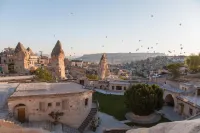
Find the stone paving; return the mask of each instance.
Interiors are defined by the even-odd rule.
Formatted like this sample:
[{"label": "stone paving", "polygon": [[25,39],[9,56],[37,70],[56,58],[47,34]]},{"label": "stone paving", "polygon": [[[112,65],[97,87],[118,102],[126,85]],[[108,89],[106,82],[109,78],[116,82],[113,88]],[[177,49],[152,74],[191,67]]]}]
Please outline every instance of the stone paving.
[{"label": "stone paving", "polygon": [[162,110],[158,111],[163,114],[165,115],[163,116],[172,121],[179,121],[184,120],[179,114],[174,111],[173,107],[167,106],[163,106]]},{"label": "stone paving", "polygon": [[[131,129],[131,127],[127,126],[129,125],[124,124],[116,119],[114,117],[104,113],[100,112],[98,112],[98,116],[100,117],[100,124],[96,131],[94,132],[97,133],[104,133],[102,132],[106,129],[110,129],[114,128],[112,129],[120,128]],[[86,131],[83,133],[95,133],[91,131],[90,131]]]},{"label": "stone paving", "polygon": [[161,116],[159,114],[153,113],[147,116],[140,116],[133,114],[135,113],[129,112],[127,113],[126,113],[125,117],[129,120],[135,123],[148,124],[153,123],[157,123],[161,118]]}]

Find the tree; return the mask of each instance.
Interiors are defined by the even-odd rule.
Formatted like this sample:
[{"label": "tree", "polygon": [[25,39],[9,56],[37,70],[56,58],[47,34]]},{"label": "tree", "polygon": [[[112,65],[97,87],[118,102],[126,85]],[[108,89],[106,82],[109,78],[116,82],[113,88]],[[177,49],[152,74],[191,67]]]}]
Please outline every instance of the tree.
[{"label": "tree", "polygon": [[185,59],[185,63],[188,67],[190,71],[195,72],[199,72],[200,70],[200,55],[191,55],[189,56]]},{"label": "tree", "polygon": [[163,90],[156,85],[138,84],[134,84],[136,85],[133,85],[126,91],[124,95],[125,97],[125,104],[128,109],[134,113],[134,114],[143,116],[148,115],[154,112],[154,110],[160,110],[162,107],[164,102],[163,97]]},{"label": "tree", "polygon": [[90,74],[86,75],[87,78],[91,80],[98,80],[98,76],[93,74],[91,75]]},{"label": "tree", "polygon": [[122,80],[126,80],[128,79],[124,76],[120,76],[118,77]]},{"label": "tree", "polygon": [[43,67],[38,68],[35,72],[36,79],[37,79],[41,81],[46,81],[44,82],[49,81],[53,81],[53,77],[51,73],[45,68]]},{"label": "tree", "polygon": [[167,67],[168,70],[171,74],[173,79],[179,78],[181,74],[179,69],[181,69],[179,68],[183,65],[179,63],[172,63],[174,64],[169,64]]},{"label": "tree", "polygon": [[58,112],[60,111],[54,112],[53,111],[47,115],[51,116],[50,117],[54,119],[54,123],[59,122],[57,121],[61,118],[59,117],[64,115],[64,113],[62,112]]}]

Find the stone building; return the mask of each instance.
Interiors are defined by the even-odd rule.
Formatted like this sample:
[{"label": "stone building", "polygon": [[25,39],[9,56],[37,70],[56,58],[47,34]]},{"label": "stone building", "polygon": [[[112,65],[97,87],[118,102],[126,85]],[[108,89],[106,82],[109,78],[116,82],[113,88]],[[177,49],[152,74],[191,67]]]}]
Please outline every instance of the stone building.
[{"label": "stone building", "polygon": [[[92,95],[93,91],[85,89],[84,90],[82,85],[72,82],[66,83],[37,83],[21,84],[17,87],[15,92],[11,95],[8,101],[9,112],[13,115],[15,119],[21,122],[47,121],[61,123],[68,126],[82,130],[84,130],[92,118],[96,116],[97,112],[97,108],[96,104],[92,102]],[[56,113],[60,114],[57,120],[53,117]]]},{"label": "stone building", "polygon": [[129,82],[119,81],[110,81],[109,84],[109,88],[107,89],[114,91],[126,91],[129,87],[131,84]]},{"label": "stone building", "polygon": [[3,52],[0,53],[0,69],[5,73],[13,73],[24,74],[28,74],[31,67],[34,67],[37,63],[38,65],[38,56],[34,54],[32,50],[28,47],[27,50],[23,45],[23,44],[19,42],[16,47],[17,48],[5,48]]},{"label": "stone building", "polygon": [[47,66],[50,62],[49,57],[45,56],[40,56],[38,60],[39,64],[42,66]]},{"label": "stone building", "polygon": [[61,79],[65,79],[66,78],[65,71],[65,65],[64,60],[65,56],[64,52],[62,48],[61,42],[58,40],[55,46],[52,51],[51,56],[51,65],[53,69],[53,75],[57,78]]},{"label": "stone building", "polygon": [[74,67],[72,66],[81,67],[82,69],[83,65],[83,61],[81,60],[71,60],[71,66]]},{"label": "stone building", "polygon": [[104,53],[101,58],[100,61],[98,68],[98,75],[101,80],[103,80],[108,76],[110,75],[110,71],[109,70],[107,61],[106,54]]}]

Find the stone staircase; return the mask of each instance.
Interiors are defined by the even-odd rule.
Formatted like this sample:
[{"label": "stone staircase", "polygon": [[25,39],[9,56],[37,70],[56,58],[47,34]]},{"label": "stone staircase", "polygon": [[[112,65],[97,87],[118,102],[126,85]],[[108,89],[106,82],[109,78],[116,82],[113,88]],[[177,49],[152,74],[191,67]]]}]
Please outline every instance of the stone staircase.
[{"label": "stone staircase", "polygon": [[97,113],[98,112],[98,108],[91,108],[91,109],[88,115],[81,125],[78,129],[80,133],[82,133],[89,124],[93,118]]}]

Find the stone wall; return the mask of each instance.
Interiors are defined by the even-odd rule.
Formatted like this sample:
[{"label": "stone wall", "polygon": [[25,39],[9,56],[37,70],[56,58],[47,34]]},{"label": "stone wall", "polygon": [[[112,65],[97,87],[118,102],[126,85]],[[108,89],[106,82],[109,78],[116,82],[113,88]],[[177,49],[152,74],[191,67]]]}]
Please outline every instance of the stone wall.
[{"label": "stone wall", "polygon": [[[15,118],[19,117],[18,116],[17,109],[20,107],[15,107],[20,104],[24,104],[25,105],[26,113],[26,119],[29,121],[44,121],[48,120],[53,122],[53,120],[48,114],[52,112],[52,111],[57,112],[55,111],[64,112],[64,115],[60,117],[59,123],[60,122],[75,128],[78,128],[87,116],[89,113],[92,106],[92,93],[90,92],[85,92],[81,94],[71,94],[63,96],[59,95],[58,96],[40,97],[19,98],[11,100],[11,98],[8,102],[9,111],[14,114]],[[68,100],[68,106],[64,110],[62,105],[64,100]],[[41,110],[40,109],[40,102],[44,102],[45,103],[45,107],[43,111]],[[88,97],[88,105],[85,105],[85,99],[87,99]],[[60,103],[60,106],[56,106],[56,103]],[[52,104],[50,108],[48,105],[48,103]]]},{"label": "stone wall", "polygon": [[[188,118],[195,115],[199,113],[199,109],[198,108],[193,106],[188,103],[182,101],[178,99],[177,100],[177,112],[181,115],[186,118]],[[181,112],[181,105],[179,104],[183,104],[184,105],[183,112]],[[192,109],[193,110],[193,114],[191,115],[189,111],[189,109]]]},{"label": "stone wall", "polygon": [[[107,89],[111,90],[116,91],[125,91],[129,88],[130,84],[115,84],[109,83],[109,88]],[[121,86],[122,88],[122,90],[117,90],[116,87],[117,86]],[[114,87],[114,88],[113,89],[113,87]]]}]

